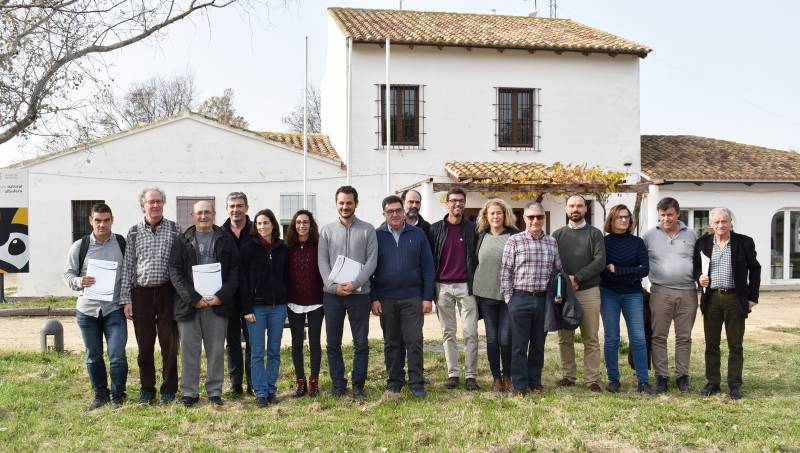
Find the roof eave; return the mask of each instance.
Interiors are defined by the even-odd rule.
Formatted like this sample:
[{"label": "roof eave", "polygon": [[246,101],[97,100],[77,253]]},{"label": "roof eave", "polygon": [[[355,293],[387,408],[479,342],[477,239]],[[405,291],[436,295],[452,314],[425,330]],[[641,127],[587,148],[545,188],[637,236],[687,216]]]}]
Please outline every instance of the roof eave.
[{"label": "roof eave", "polygon": [[[497,46],[474,44],[462,44],[435,42],[401,40],[391,41],[392,44],[436,47],[477,48],[504,50],[522,50],[531,52],[542,51],[548,51],[555,52],[559,54],[566,52],[577,53],[587,55],[591,53],[607,54],[613,57],[620,55],[633,55],[645,59],[652,50],[648,48],[646,51],[626,50],[617,50],[590,48],[564,48],[541,46]],[[385,38],[360,39],[354,38],[343,29],[345,36],[352,39],[353,43],[385,45]]]},{"label": "roof eave", "polygon": [[769,180],[765,179],[724,179],[726,180],[719,179],[683,179],[663,178],[664,179],[654,178],[653,181],[661,181],[655,184],[684,183],[702,184],[717,183],[754,184],[794,184],[796,185],[800,184],[800,179],[783,180],[777,179],[773,179]]}]

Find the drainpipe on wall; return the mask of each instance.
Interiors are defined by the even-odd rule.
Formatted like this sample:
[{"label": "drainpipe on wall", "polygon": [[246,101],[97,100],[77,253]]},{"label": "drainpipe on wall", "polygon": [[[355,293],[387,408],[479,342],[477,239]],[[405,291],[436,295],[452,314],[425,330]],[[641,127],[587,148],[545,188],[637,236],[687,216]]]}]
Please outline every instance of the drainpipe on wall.
[{"label": "drainpipe on wall", "polygon": [[351,65],[352,55],[352,37],[348,37],[346,40],[346,121],[345,153],[346,173],[346,184],[351,186],[351,102],[351,91],[352,69]]}]

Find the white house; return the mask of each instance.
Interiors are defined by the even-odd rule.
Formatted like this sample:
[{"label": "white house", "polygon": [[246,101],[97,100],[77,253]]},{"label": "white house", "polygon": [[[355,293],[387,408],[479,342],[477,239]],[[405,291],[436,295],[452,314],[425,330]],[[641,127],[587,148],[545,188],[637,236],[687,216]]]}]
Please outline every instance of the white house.
[{"label": "white house", "polygon": [[[387,166],[384,111],[387,64],[385,41],[390,39],[389,78],[392,104],[391,145],[391,191],[418,185],[423,195],[422,215],[433,221],[445,214],[440,192],[456,182],[468,192],[467,212],[474,214],[488,196],[500,195],[520,209],[527,200],[512,196],[512,192],[540,192],[552,183],[546,168],[556,162],[594,166],[626,173],[636,182],[640,169],[640,128],[639,61],[651,51],[648,47],[567,19],[431,12],[330,8],[327,61],[323,86],[323,129],[346,162],[350,180],[357,187],[370,187],[361,202],[375,207],[387,191]],[[552,215],[548,226],[551,230],[564,224],[562,196],[545,196],[543,202]],[[531,179],[512,178],[530,172],[542,175]],[[632,194],[610,200],[632,202]],[[592,219],[595,224],[602,223],[602,210]],[[588,188],[579,184],[568,186],[575,190]]]},{"label": "white house", "polygon": [[[651,51],[648,47],[566,19],[448,13],[330,8],[326,76],[322,86],[324,135],[313,135],[309,143],[308,186],[311,207],[322,224],[336,219],[332,195],[337,187],[348,182],[360,190],[359,217],[376,224],[381,221],[380,200],[386,195],[414,185],[423,194],[423,215],[433,222],[446,213],[439,197],[449,186],[458,185],[468,191],[467,213],[474,215],[488,196],[502,196],[518,209],[531,197],[542,198],[548,213],[548,231],[564,225],[563,197],[552,192],[604,192],[609,184],[621,192],[647,191],[643,186],[608,183],[606,171],[636,183],[640,178],[639,61]],[[272,208],[284,222],[300,205],[302,189],[302,140],[299,134],[261,133],[230,127],[196,114],[186,113],[133,130],[17,165],[30,171],[30,202],[31,274],[19,274],[17,296],[32,296],[69,294],[61,280],[68,244],[87,232],[86,215],[91,202],[102,199],[114,209],[115,231],[122,234],[141,217],[137,197],[143,187],[156,184],[167,191],[166,216],[187,225],[191,204],[198,199],[213,199],[220,224],[224,219],[224,196],[239,189],[249,195],[251,209]],[[385,40],[390,38],[391,141],[389,182],[381,97],[386,78]],[[605,204],[634,203],[633,193],[612,194]],[[593,206],[593,224],[602,224],[603,209]],[[588,165],[587,171],[569,165]]]},{"label": "white house", "polygon": [[660,198],[671,196],[680,202],[682,219],[700,235],[708,226],[710,208],[726,207],[733,212],[735,230],[754,238],[758,258],[762,266],[762,286],[796,286],[800,281],[800,153],[778,150],[695,136],[668,136],[644,135],[641,139],[642,173],[652,181],[647,206],[650,213],[648,217],[650,228],[657,223],[655,205]]},{"label": "white house", "polygon": [[[94,202],[103,201],[111,206],[114,216],[114,232],[124,235],[129,227],[139,221],[142,215],[137,197],[145,186],[158,186],[166,191],[165,217],[179,221],[183,227],[189,227],[191,206],[199,199],[213,200],[219,225],[226,219],[225,196],[232,191],[244,191],[248,196],[252,215],[257,209],[272,208],[280,222],[288,223],[295,211],[302,207],[302,182],[303,162],[301,133],[257,133],[225,125],[195,113],[184,113],[135,129],[47,156],[13,165],[28,170],[30,191],[29,202],[30,273],[17,275],[17,296],[71,295],[61,280],[70,243],[91,231],[87,219],[89,209]],[[326,201],[345,178],[344,166],[325,137],[314,134],[309,141],[308,176],[309,207],[323,219],[335,218],[334,204]]]}]

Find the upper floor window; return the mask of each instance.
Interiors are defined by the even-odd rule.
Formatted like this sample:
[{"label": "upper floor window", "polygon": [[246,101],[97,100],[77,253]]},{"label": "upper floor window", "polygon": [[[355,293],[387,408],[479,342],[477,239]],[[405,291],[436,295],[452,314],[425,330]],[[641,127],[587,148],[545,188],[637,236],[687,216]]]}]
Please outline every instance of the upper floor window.
[{"label": "upper floor window", "polygon": [[531,150],[540,150],[540,89],[524,88],[497,88],[497,118],[496,145],[498,149]]},{"label": "upper floor window", "polygon": [[[391,146],[420,146],[420,103],[420,87],[416,85],[391,85],[391,118]],[[386,93],[386,85],[379,85],[380,95],[380,105],[379,126],[381,138],[380,145],[386,147],[386,124],[385,115],[386,103],[385,99]]]}]

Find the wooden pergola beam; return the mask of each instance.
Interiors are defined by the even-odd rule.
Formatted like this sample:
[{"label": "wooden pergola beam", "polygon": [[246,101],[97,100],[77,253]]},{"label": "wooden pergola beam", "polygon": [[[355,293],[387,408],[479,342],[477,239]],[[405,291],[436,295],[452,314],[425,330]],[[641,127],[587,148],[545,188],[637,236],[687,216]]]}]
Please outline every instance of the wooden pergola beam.
[{"label": "wooden pergola beam", "polygon": [[[460,183],[452,182],[454,183],[433,183],[433,192],[444,192],[453,187],[460,187],[467,192],[566,192],[583,193],[606,192],[606,186],[602,183],[578,183],[556,184],[552,183],[530,184],[518,184],[508,183],[502,184]],[[649,183],[639,183],[635,184],[618,184],[614,193],[644,193],[648,192]]]}]

